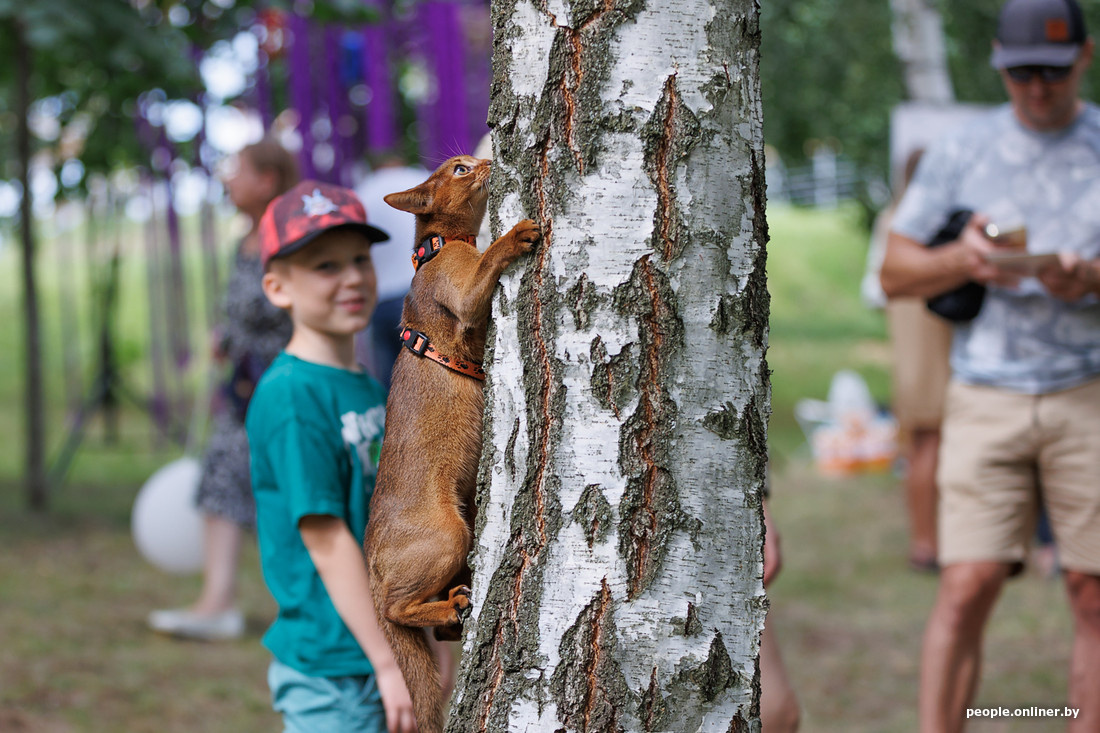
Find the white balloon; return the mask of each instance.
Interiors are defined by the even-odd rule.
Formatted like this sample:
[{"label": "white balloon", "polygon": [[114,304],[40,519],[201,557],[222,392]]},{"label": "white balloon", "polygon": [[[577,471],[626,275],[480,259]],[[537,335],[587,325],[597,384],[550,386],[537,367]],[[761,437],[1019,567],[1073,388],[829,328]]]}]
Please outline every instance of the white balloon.
[{"label": "white balloon", "polygon": [[203,566],[203,518],[195,504],[195,498],[200,479],[201,465],[195,458],[185,457],[176,460],[159,469],[147,480],[137,495],[132,512],[131,525],[133,538],[140,553],[150,563],[164,571],[176,574],[197,573]]}]

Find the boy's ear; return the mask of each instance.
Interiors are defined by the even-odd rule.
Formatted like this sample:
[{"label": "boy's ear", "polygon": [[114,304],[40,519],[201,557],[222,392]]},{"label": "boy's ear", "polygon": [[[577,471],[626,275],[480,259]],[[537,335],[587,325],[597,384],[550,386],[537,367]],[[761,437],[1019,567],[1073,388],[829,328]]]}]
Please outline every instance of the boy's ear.
[{"label": "boy's ear", "polygon": [[286,285],[285,278],[282,274],[276,271],[278,264],[274,264],[273,269],[264,274],[262,281],[262,288],[265,295],[272,304],[280,309],[287,310],[291,308],[292,302]]},{"label": "boy's ear", "polygon": [[383,200],[391,207],[414,214],[423,214],[428,213],[432,202],[432,192],[427,182],[411,189],[386,195]]}]

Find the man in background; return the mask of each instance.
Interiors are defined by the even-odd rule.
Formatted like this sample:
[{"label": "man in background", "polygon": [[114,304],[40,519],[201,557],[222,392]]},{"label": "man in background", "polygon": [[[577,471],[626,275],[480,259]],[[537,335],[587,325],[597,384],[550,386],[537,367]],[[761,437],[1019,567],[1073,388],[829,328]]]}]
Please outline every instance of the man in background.
[{"label": "man in background", "polygon": [[[922,732],[960,731],[979,683],[983,630],[1004,582],[1022,568],[1033,529],[1041,486],[1059,550],[1075,626],[1069,685],[1069,707],[1081,710],[1068,724],[1070,731],[1100,731],[1100,558],[1100,259],[1100,108],[1079,98],[1080,80],[1091,62],[1093,47],[1076,0],[1009,0],[1001,9],[991,63],[1003,80],[1010,103],[968,124],[929,149],[894,218],[881,278],[886,295],[933,296],[972,280],[988,286],[982,308],[975,320],[955,325],[951,356],[953,379],[947,395],[938,478],[941,493],[939,542],[940,586],[923,641],[919,706]],[[1008,254],[991,239],[987,225],[1027,227],[1027,253],[1055,255],[1046,262],[998,266],[996,259]],[[956,209],[975,212],[957,240],[933,249],[925,246]]]}]

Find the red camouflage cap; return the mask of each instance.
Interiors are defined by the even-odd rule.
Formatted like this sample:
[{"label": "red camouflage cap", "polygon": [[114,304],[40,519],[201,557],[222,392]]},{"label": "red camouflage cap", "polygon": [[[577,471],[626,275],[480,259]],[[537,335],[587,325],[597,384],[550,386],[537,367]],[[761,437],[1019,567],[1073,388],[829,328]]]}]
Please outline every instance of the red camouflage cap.
[{"label": "red camouflage cap", "polygon": [[325,231],[336,228],[349,228],[361,232],[372,244],[388,240],[388,233],[367,223],[366,209],[354,192],[347,188],[313,180],[304,180],[272,201],[261,218],[258,230],[261,248],[261,263],[265,269],[272,259],[288,255],[299,250]]}]

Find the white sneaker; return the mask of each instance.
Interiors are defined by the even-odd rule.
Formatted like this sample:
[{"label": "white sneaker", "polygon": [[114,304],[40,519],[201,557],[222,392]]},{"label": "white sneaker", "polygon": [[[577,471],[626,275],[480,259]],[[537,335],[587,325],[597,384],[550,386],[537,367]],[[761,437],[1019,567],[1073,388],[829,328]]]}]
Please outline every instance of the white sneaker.
[{"label": "white sneaker", "polygon": [[244,633],[244,616],[235,608],[215,615],[198,614],[188,609],[166,609],[152,611],[148,617],[148,625],[152,630],[177,637],[210,641],[240,639]]}]

